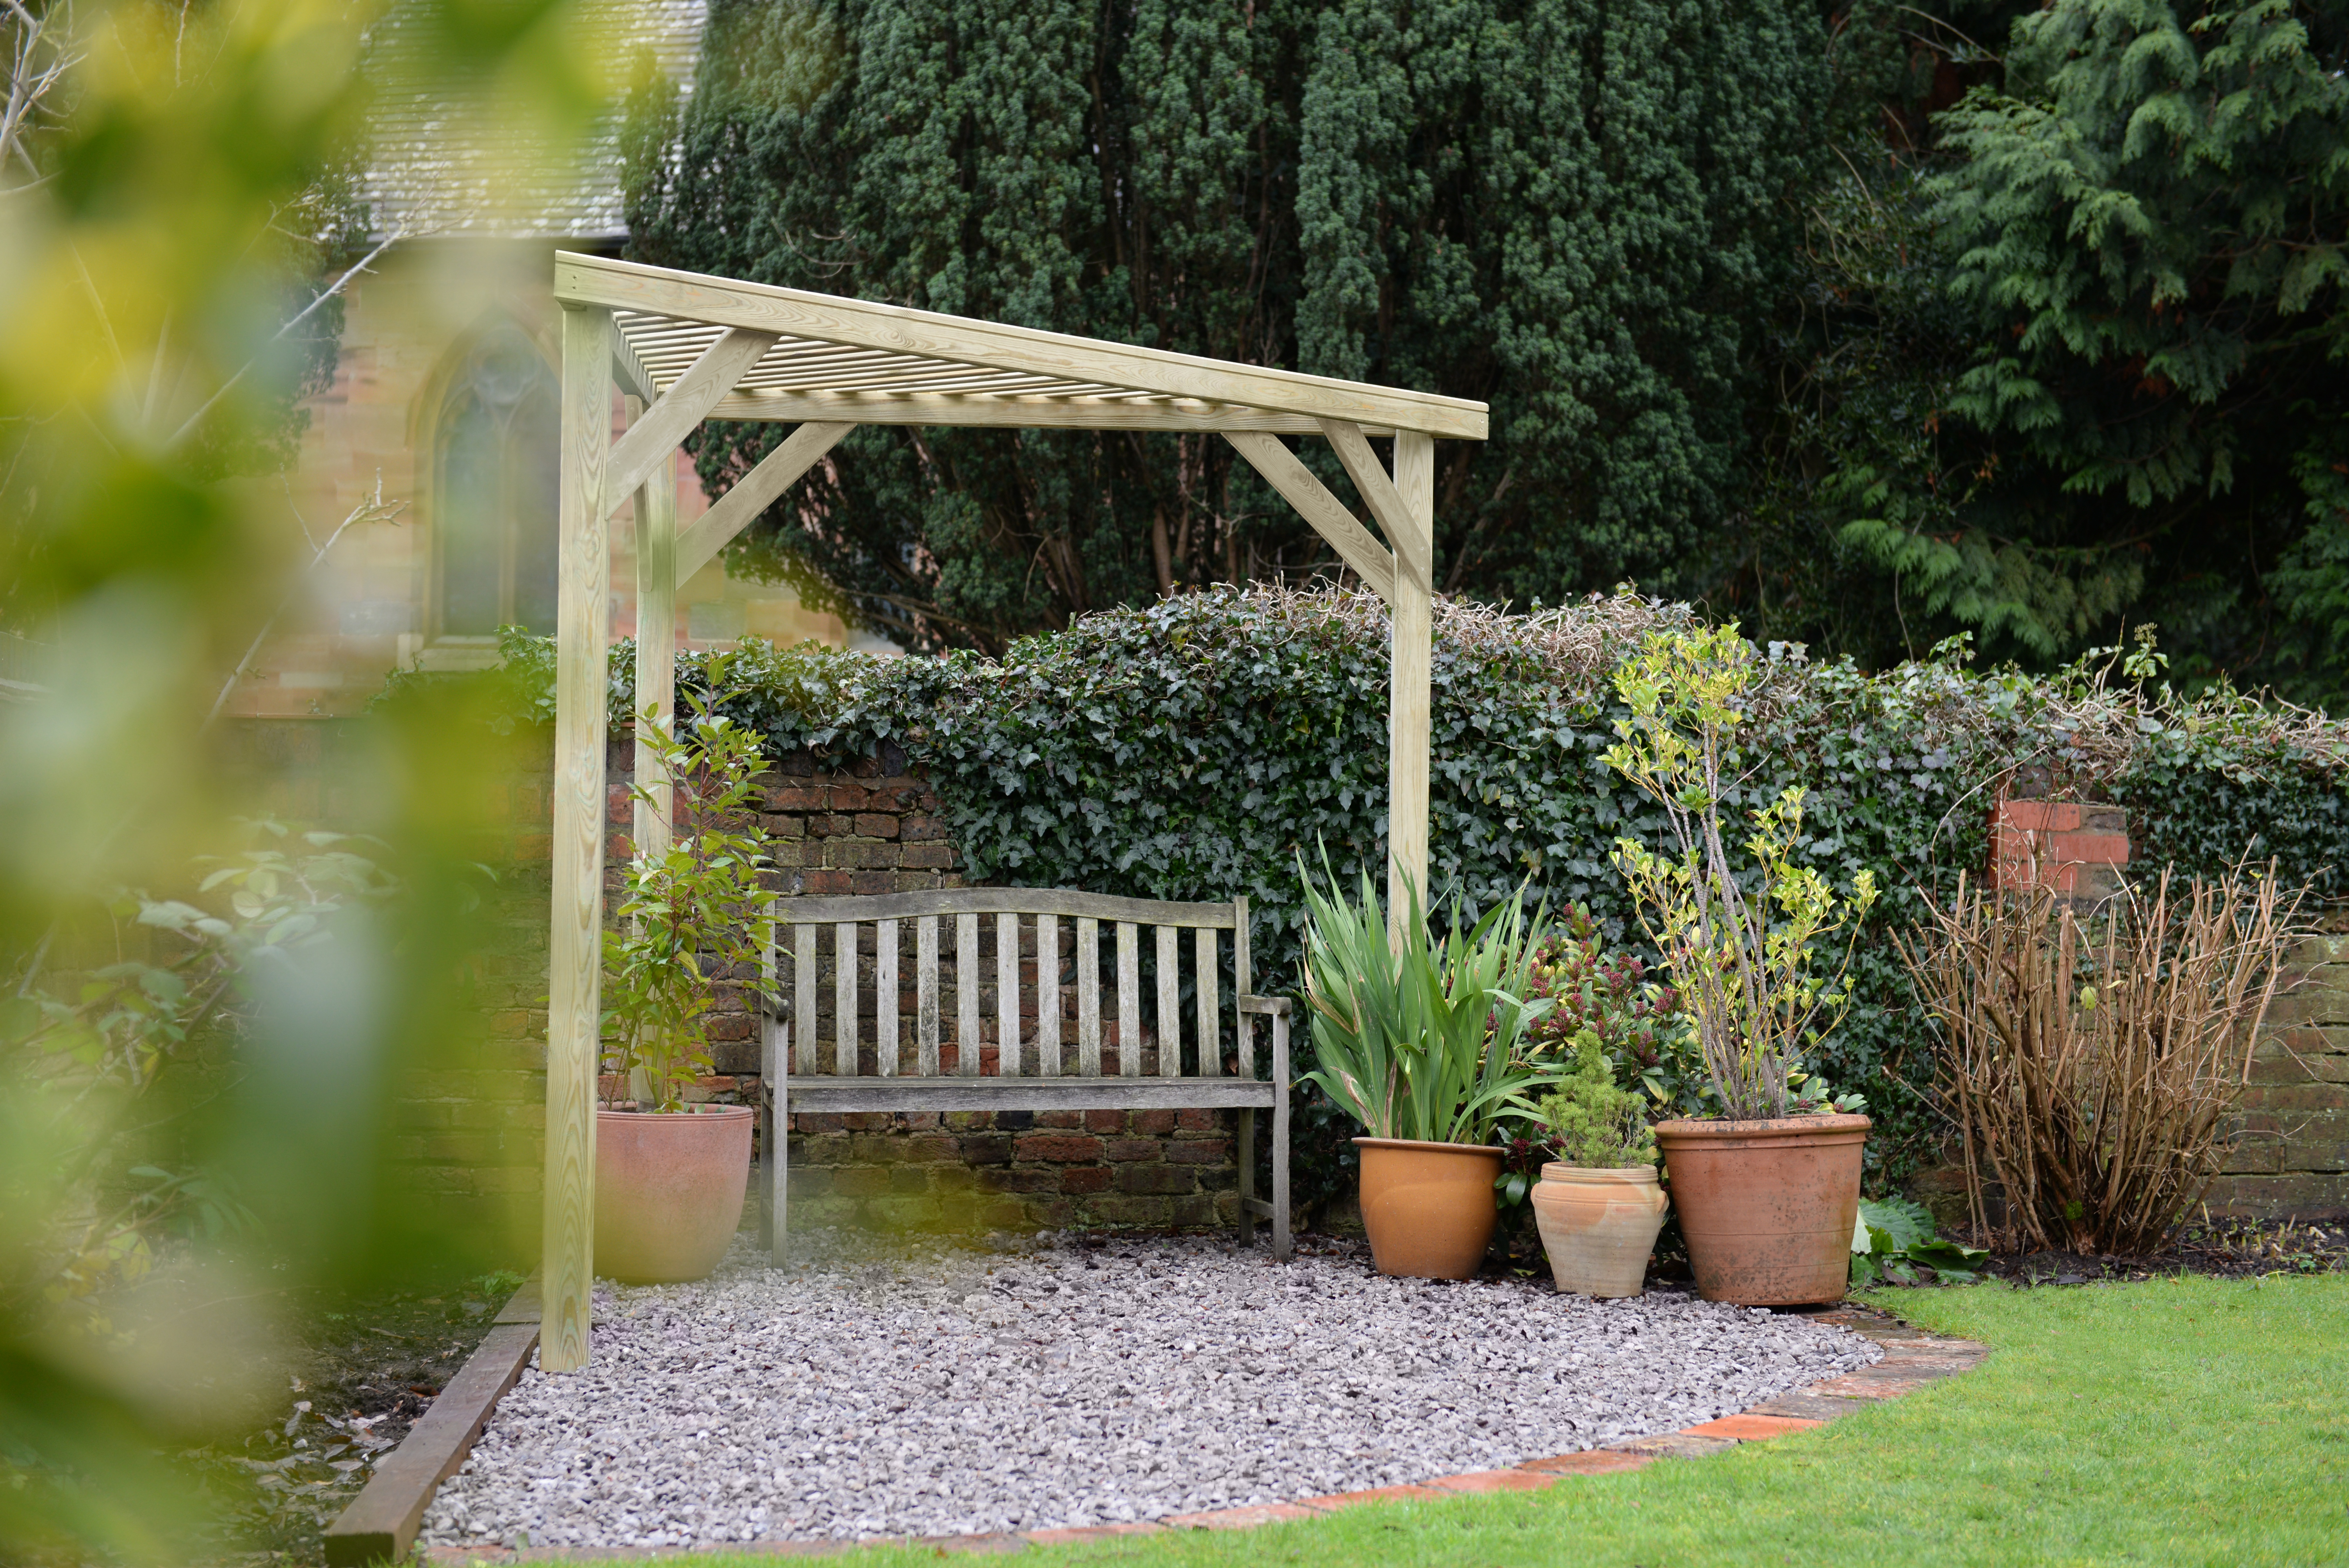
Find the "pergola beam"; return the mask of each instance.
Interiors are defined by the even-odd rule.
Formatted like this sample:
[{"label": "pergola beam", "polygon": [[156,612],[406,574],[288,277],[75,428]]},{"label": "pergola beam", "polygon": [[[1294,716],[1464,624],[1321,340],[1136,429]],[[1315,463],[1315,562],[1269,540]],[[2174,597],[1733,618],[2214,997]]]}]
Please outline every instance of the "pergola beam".
[{"label": "pergola beam", "polygon": [[[1101,397],[1025,397],[1016,394],[769,393],[748,387],[721,399],[710,411],[709,418],[748,422],[819,422],[967,428],[1044,428],[1203,433],[1242,431],[1298,435],[1319,434],[1320,424],[1310,417],[1223,404]],[[1392,433],[1386,426],[1363,426],[1366,434],[1382,436]]]},{"label": "pergola beam", "polygon": [[686,273],[616,260],[557,253],[554,292],[563,300],[821,342],[866,346],[946,362],[1055,375],[1078,381],[1371,425],[1423,429],[1432,435],[1483,440],[1488,426],[1485,407],[1464,400],[1248,366],[824,294]]}]

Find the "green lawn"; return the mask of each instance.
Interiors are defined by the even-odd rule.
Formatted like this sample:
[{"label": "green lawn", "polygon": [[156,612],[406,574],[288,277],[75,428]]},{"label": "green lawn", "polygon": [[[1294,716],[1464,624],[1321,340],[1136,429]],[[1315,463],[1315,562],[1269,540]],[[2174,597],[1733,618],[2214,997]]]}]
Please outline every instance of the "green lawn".
[{"label": "green lawn", "polygon": [[[1639,1565],[1824,1563],[2349,1563],[2349,1278],[2192,1281],[2013,1292],[2000,1286],[1885,1293],[1874,1299],[1921,1326],[1988,1342],[1996,1353],[1980,1368],[1816,1430],[1699,1460],[1666,1460],[1630,1475],[1568,1479],[1546,1492],[1361,1508],[1324,1520],[1230,1532],[1187,1532],[1029,1554],[1040,1563],[1345,1563]],[[938,1560],[929,1550],[861,1552],[840,1561],[876,1568]],[[767,1568],[774,1558],[663,1559],[663,1568]]]}]

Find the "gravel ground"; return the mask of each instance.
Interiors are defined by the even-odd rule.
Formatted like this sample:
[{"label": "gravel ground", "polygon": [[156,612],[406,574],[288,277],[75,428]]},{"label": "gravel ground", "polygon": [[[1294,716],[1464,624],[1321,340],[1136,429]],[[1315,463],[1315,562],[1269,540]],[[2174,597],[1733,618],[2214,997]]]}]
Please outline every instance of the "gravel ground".
[{"label": "gravel ground", "polygon": [[598,1286],[594,1362],[573,1377],[526,1372],[425,1520],[428,1542],[667,1547],[757,1539],[962,1533],[1104,1523],[1419,1480],[1674,1429],[1878,1359],[1873,1345],[1839,1328],[1661,1292],[1616,1304],[1557,1294],[1547,1281],[1447,1284],[1380,1277],[1358,1244],[1321,1244],[1284,1269],[1216,1239],[1159,1240],[1092,1247],[1045,1240],[998,1253],[924,1247],[887,1253],[836,1235],[807,1238],[807,1259],[775,1272],[740,1247],[711,1280],[676,1287]]}]

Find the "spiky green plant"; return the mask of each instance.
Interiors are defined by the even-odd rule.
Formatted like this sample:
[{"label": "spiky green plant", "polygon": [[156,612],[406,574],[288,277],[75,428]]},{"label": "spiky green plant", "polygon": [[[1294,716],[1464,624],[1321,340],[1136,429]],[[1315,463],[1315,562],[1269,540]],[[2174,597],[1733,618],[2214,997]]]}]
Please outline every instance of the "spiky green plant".
[{"label": "spiky green plant", "polygon": [[1464,931],[1455,907],[1449,934],[1439,943],[1429,931],[1417,888],[1405,880],[1409,902],[1401,944],[1391,946],[1385,912],[1366,871],[1358,901],[1347,899],[1324,858],[1327,891],[1299,866],[1308,907],[1307,990],[1318,1067],[1306,1075],[1375,1137],[1484,1145],[1503,1115],[1533,1116],[1529,1093],[1556,1082],[1560,1070],[1529,1062],[1520,1050],[1529,1025],[1553,1004],[1525,999],[1534,937],[1545,921],[1525,918],[1523,888]]}]

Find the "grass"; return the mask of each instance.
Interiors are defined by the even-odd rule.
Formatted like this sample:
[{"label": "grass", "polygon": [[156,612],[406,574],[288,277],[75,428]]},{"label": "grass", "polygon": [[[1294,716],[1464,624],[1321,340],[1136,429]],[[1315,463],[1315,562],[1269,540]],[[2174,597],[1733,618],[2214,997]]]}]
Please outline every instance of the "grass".
[{"label": "grass", "polygon": [[[1811,1431],[1702,1460],[1662,1461],[1637,1473],[1568,1480],[1543,1492],[1358,1508],[1330,1518],[1244,1532],[1190,1532],[1028,1553],[1039,1565],[1237,1563],[1588,1564],[1592,1568],[1683,1568],[1699,1564],[2349,1563],[2349,1278],[2240,1280],[2192,1279],[2088,1288],[2013,1290],[1998,1285],[1879,1294],[1876,1300],[1923,1327],[1988,1342],[1996,1352],[1982,1367]],[[937,1562],[935,1550],[874,1549],[836,1560],[866,1568]],[[723,1554],[659,1560],[662,1568],[770,1568],[776,1559]]]}]

